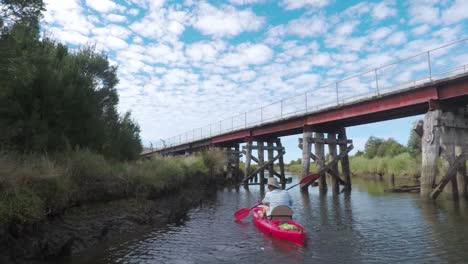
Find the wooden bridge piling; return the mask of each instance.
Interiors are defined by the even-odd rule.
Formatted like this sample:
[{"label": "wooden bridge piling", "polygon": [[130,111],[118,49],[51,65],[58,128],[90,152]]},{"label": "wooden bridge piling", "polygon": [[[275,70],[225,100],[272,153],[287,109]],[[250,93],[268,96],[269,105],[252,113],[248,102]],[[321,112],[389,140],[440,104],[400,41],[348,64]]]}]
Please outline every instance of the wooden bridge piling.
[{"label": "wooden bridge piling", "polygon": [[[421,189],[421,195],[424,199],[429,197],[436,199],[441,192],[445,193],[447,197],[456,198],[460,195],[467,196],[467,188],[466,161],[468,157],[468,107],[465,102],[461,106],[447,105],[441,105],[437,102],[430,102],[430,110],[425,114],[423,126],[423,136],[421,142],[422,146]],[[442,165],[441,172],[438,179],[438,160],[442,158]],[[437,180],[440,182],[436,185]]]},{"label": "wooden bridge piling", "polygon": [[[299,141],[299,147],[302,148],[302,175],[301,173],[302,178],[303,178],[309,175],[310,171],[311,149],[311,145],[307,138],[311,138],[312,136],[312,131],[310,127],[304,127],[303,139]],[[300,186],[302,192],[308,192],[308,188],[309,184],[303,184]]]},{"label": "wooden bridge piling", "polygon": [[[331,172],[332,190],[333,194],[338,194],[339,192],[339,178],[337,177],[339,172],[338,171],[338,164],[336,164],[330,169],[334,172],[332,174]],[[328,145],[329,150],[329,154],[330,160],[334,160],[336,158],[337,154],[336,144],[331,142]],[[334,133],[328,133],[328,139],[332,140],[336,140],[336,134]]]},{"label": "wooden bridge piling", "polygon": [[[302,177],[305,177],[310,174],[310,164],[311,160],[316,162],[318,173],[321,174],[319,180],[320,192],[325,193],[327,189],[327,184],[325,176],[326,171],[331,177],[333,194],[339,194],[339,185],[344,184],[344,191],[351,191],[351,183],[349,162],[348,153],[353,148],[352,144],[348,146],[352,141],[347,139],[345,128],[334,129],[330,129],[325,140],[324,135],[322,131],[311,132],[314,130],[309,127],[304,127],[304,137],[299,139],[299,148],[301,148],[303,152],[302,159]],[[330,162],[325,166],[324,145],[327,144],[328,146],[330,157]],[[303,192],[307,192],[308,183],[300,187]],[[311,152],[311,146],[315,144],[315,154]],[[341,164],[341,173],[343,177],[341,177],[338,167],[339,161]],[[340,154],[337,153],[337,146],[339,149]]]},{"label": "wooden bridge piling", "polygon": [[[324,144],[319,141],[320,142],[315,142],[315,154],[317,157],[316,166],[317,164],[317,170],[320,170],[319,171],[324,167],[325,163]],[[327,191],[327,184],[325,176],[325,172],[324,172],[320,174],[319,183],[319,188],[320,194],[325,194]],[[315,138],[318,140],[323,140],[325,135],[321,132],[315,132]]]}]

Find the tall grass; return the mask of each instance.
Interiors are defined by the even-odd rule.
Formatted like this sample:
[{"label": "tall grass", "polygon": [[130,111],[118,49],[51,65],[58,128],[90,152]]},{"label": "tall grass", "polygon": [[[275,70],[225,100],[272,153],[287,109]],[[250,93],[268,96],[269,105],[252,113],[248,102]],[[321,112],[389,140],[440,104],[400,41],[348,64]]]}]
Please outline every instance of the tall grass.
[{"label": "tall grass", "polygon": [[370,159],[366,158],[362,156],[355,156],[350,158],[351,171],[355,174],[369,174],[392,175],[396,177],[405,178],[418,178],[420,175],[421,161],[419,157],[415,158],[411,157],[408,153],[403,153],[393,157],[378,157]]},{"label": "tall grass", "polygon": [[102,156],[86,150],[80,150],[54,157],[43,155],[20,155],[9,153],[0,153],[0,222],[41,220],[48,214],[59,214],[68,208],[77,204],[93,202],[114,200],[128,197],[147,198],[154,198],[178,189],[189,184],[201,187],[214,181],[222,170],[224,163],[224,157],[221,152],[213,151],[208,151],[197,155],[184,157],[165,157],[157,156],[149,160],[139,160],[134,162],[120,163],[107,160]]}]

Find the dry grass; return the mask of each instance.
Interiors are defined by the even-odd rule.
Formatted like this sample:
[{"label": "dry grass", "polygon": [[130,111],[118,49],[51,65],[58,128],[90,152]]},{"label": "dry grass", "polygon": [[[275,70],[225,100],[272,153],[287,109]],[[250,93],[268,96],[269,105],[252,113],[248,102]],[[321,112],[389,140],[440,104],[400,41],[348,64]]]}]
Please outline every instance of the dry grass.
[{"label": "dry grass", "polygon": [[65,155],[57,156],[53,158],[43,155],[18,155],[10,153],[0,153],[0,222],[7,222],[12,220],[27,221],[43,219],[48,213],[56,214],[75,204],[119,199],[129,197],[152,198],[178,189],[187,184],[198,184],[202,186],[215,180],[222,168],[224,159],[222,153],[215,151],[208,151],[194,156],[180,157],[163,157],[157,156],[149,160],[141,160],[130,163],[119,163],[108,161],[101,156],[86,150],[78,150]]}]

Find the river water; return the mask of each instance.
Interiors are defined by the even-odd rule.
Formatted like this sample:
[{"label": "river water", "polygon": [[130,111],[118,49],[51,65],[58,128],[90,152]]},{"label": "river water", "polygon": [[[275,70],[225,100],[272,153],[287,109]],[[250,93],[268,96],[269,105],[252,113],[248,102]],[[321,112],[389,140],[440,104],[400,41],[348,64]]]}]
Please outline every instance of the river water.
[{"label": "river water", "polygon": [[264,235],[254,225],[250,216],[239,222],[234,222],[233,213],[239,208],[251,206],[263,197],[258,186],[250,186],[250,191],[231,189],[220,190],[200,206],[189,211],[185,220],[181,223],[152,228],[144,232],[99,246],[72,260],[73,263],[204,263],[400,263],[468,263],[468,205],[464,199],[457,202],[440,200],[435,203],[421,201],[418,194],[406,194],[385,193],[386,183],[353,179],[353,191],[348,195],[343,193],[337,196],[332,195],[331,190],[324,196],[319,195],[318,188],[311,188],[308,196],[302,195],[297,187],[290,190],[293,201],[294,219],[308,229],[307,246],[302,247]]}]

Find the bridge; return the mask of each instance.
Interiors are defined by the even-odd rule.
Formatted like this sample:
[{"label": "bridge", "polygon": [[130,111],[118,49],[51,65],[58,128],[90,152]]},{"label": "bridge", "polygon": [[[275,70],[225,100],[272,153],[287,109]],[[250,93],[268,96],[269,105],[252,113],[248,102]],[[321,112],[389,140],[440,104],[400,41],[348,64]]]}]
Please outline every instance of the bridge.
[{"label": "bridge", "polygon": [[[346,127],[416,115],[425,114],[424,124],[420,124],[417,131],[423,139],[422,144],[423,151],[421,185],[421,195],[435,198],[448,183],[453,182],[447,190],[455,195],[459,193],[467,194],[467,181],[465,163],[468,152],[468,38],[460,40],[333,83],[226,119],[167,139],[153,149],[141,154],[145,158],[155,154],[170,155],[185,154],[211,147],[221,148],[226,151],[229,175],[235,178],[239,167],[239,155],[246,155],[243,184],[260,174],[260,188],[265,184],[264,171],[268,171],[270,177],[278,177],[285,187],[283,156],[285,151],[279,137],[303,133],[298,145],[303,151],[303,178],[309,174],[309,165],[311,159],[316,161],[321,174],[328,172],[332,177],[332,191],[338,193],[340,183],[344,184],[344,190],[351,190],[351,181],[347,154],[352,148],[352,141],[346,138]],[[447,162],[440,183],[436,186],[437,170],[437,162],[439,155]],[[328,145],[328,150],[332,161],[328,164],[324,163],[324,145]],[[325,177],[319,177],[320,191],[326,191],[327,187]],[[254,172],[251,168],[251,161],[258,163],[259,167]],[[279,165],[279,173],[273,168],[276,161]],[[342,167],[341,176],[337,168],[340,161]],[[264,158],[264,151],[268,152],[268,162]],[[239,143],[245,143],[243,150],[239,148]],[[307,185],[303,185],[302,190],[307,191]],[[313,145],[316,153],[311,153]]]}]

